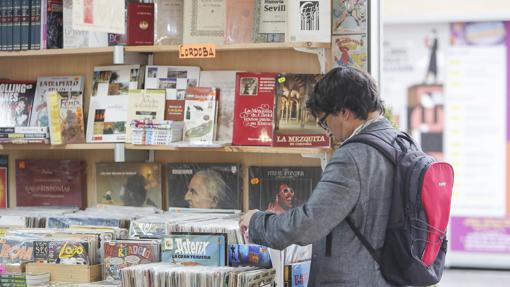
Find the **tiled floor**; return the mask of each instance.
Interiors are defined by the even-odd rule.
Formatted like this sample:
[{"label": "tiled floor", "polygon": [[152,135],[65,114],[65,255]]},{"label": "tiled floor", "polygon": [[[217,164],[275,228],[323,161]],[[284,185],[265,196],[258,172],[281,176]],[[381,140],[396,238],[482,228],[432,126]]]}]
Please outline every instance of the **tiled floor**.
[{"label": "tiled floor", "polygon": [[481,270],[459,269],[445,269],[442,279],[438,287],[476,287],[480,286],[495,287],[510,287],[510,270],[506,271],[493,271]]}]

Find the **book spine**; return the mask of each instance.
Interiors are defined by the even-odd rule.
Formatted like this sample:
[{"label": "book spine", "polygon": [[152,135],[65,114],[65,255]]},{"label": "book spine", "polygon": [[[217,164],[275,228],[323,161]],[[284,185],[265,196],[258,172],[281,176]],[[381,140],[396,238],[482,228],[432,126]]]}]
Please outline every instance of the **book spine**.
[{"label": "book spine", "polygon": [[40,43],[41,49],[46,49],[47,47],[47,0],[40,0],[41,6],[41,10],[40,14],[41,18],[40,17],[41,23],[40,37],[41,45]]},{"label": "book spine", "polygon": [[0,51],[5,51],[6,49],[6,34],[5,30],[6,22],[6,15],[7,11],[6,6],[7,1],[0,1]]},{"label": "book spine", "polygon": [[21,139],[26,138],[41,139],[45,139],[49,138],[49,134],[45,133],[0,133],[0,139],[16,139],[20,138]]},{"label": "book spine", "polygon": [[36,133],[48,133],[48,127],[0,127],[0,133],[23,133],[27,134]]},{"label": "book spine", "polygon": [[21,50],[28,50],[29,46],[30,26],[30,4],[31,0],[22,0],[21,3],[21,7],[20,28],[20,44]]},{"label": "book spine", "polygon": [[14,14],[13,5],[13,0],[6,0],[4,4],[5,14],[5,24],[4,28],[5,36],[5,50],[11,51],[13,49],[12,42],[13,12]]},{"label": "book spine", "polygon": [[27,144],[31,143],[38,144],[49,144],[49,139],[31,138],[10,139],[8,139],[0,138],[0,144]]},{"label": "book spine", "polygon": [[30,33],[30,45],[29,49],[32,50],[39,50],[41,46],[41,0],[31,0],[31,10]]},{"label": "book spine", "polygon": [[13,0],[13,17],[12,24],[13,22],[12,31],[12,42],[13,48],[11,49],[16,51],[21,49],[21,9],[22,11],[21,4],[21,0]]}]

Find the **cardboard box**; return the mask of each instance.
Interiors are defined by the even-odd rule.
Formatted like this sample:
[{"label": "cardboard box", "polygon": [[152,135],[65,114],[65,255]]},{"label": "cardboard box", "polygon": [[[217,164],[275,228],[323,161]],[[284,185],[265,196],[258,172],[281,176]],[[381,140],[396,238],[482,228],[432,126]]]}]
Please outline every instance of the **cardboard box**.
[{"label": "cardboard box", "polygon": [[37,263],[28,263],[26,267],[26,273],[31,273],[50,272],[50,281],[55,282],[85,283],[91,282],[100,281],[102,277],[102,265],[73,265],[59,264]]}]

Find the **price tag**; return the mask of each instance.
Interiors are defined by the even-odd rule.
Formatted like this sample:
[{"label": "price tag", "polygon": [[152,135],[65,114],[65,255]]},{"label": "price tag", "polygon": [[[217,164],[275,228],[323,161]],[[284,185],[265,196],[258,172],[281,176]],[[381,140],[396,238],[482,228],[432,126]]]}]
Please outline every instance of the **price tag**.
[{"label": "price tag", "polygon": [[179,45],[179,58],[215,58],[216,56],[216,46],[213,44],[198,44],[196,45]]}]

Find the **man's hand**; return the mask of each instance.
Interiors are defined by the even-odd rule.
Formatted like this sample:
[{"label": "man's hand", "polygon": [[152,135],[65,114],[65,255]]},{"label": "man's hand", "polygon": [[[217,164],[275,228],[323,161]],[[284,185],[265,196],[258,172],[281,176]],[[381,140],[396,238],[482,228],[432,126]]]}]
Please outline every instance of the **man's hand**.
[{"label": "man's hand", "polygon": [[251,219],[254,214],[260,210],[256,209],[253,209],[255,210],[250,210],[245,213],[245,214],[241,216],[239,223],[240,228],[242,233],[245,238],[245,239],[248,243],[248,237],[249,233],[248,229],[250,222]]}]

